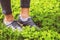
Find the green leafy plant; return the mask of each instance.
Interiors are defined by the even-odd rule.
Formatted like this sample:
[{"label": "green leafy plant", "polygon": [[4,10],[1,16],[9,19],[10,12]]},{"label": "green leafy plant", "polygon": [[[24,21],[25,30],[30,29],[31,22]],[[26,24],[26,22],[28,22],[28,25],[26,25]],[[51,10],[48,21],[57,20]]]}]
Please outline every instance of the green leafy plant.
[{"label": "green leafy plant", "polygon": [[[9,29],[7,28],[6,27],[2,22],[3,22],[4,15],[3,17],[1,6],[0,7],[0,40],[60,40],[60,33],[59,35],[60,31],[60,0],[31,0],[30,7],[30,15],[35,23],[36,23],[37,26],[40,27],[40,30],[38,30],[35,28],[34,27],[30,28],[29,26],[25,27],[23,27],[23,31],[21,32],[17,30],[13,31],[10,27]],[[20,1],[18,0],[11,0],[11,4],[13,16],[16,18],[14,19],[18,19],[18,15],[19,15],[21,9],[20,8]]]}]

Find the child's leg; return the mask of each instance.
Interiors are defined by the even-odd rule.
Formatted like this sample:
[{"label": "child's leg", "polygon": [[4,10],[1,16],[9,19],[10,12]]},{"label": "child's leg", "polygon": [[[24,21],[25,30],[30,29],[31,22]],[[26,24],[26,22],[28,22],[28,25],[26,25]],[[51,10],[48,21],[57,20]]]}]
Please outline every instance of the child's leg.
[{"label": "child's leg", "polygon": [[22,30],[20,25],[19,25],[17,21],[14,20],[14,18],[12,14],[11,7],[11,0],[0,0],[2,8],[3,13],[5,18],[4,19],[4,23],[7,27],[11,27],[12,29],[16,29],[17,27],[18,30]]},{"label": "child's leg", "polygon": [[21,0],[21,14],[20,15],[24,18],[28,18],[29,16],[29,10],[30,4],[30,0]]},{"label": "child's leg", "polygon": [[11,8],[11,0],[0,0],[2,8],[2,11],[5,17],[6,21],[13,21],[14,17],[13,19]]},{"label": "child's leg", "polygon": [[21,0],[21,12],[19,20],[20,24],[21,23],[24,25],[36,26],[35,23],[34,23],[29,15],[29,10],[30,4],[30,0]]}]

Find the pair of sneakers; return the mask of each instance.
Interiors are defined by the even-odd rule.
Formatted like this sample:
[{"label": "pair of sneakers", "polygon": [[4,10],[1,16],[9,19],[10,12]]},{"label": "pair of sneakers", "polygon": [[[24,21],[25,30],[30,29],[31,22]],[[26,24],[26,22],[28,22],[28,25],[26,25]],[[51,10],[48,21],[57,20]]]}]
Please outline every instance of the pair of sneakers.
[{"label": "pair of sneakers", "polygon": [[16,22],[15,20],[8,24],[4,23],[7,27],[12,27],[10,28],[15,29],[22,30],[22,25],[20,24],[23,24],[23,26],[30,25],[32,28],[32,26],[36,26],[32,19],[30,17],[26,20],[28,21],[22,21],[20,18],[19,16],[19,18]]}]

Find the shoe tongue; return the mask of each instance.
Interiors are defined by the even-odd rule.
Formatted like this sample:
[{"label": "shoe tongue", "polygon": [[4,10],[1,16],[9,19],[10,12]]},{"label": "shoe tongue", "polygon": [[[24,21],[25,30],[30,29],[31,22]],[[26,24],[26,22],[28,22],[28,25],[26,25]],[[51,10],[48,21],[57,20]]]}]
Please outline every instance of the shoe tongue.
[{"label": "shoe tongue", "polygon": [[19,16],[21,21],[29,21],[27,20],[31,17],[25,18],[24,19],[21,15]]},{"label": "shoe tongue", "polygon": [[13,21],[9,22],[4,20],[4,24],[7,25],[11,24]]},{"label": "shoe tongue", "polygon": [[27,21],[29,19],[27,18],[20,18],[22,22],[23,21]]}]

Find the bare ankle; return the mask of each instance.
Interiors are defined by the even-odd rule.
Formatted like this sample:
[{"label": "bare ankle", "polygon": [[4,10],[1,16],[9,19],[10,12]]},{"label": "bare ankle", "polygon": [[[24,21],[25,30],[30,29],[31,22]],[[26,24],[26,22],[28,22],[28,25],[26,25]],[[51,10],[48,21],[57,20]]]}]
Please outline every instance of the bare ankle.
[{"label": "bare ankle", "polygon": [[20,14],[22,18],[28,18],[29,16],[29,8],[21,8],[21,14]]},{"label": "bare ankle", "polygon": [[9,21],[9,22],[14,20],[14,18],[12,14],[8,14],[10,15],[5,15],[5,19],[3,20],[8,21]]},{"label": "bare ankle", "polygon": [[23,18],[27,18],[30,17],[26,14],[21,14],[20,16]]}]

